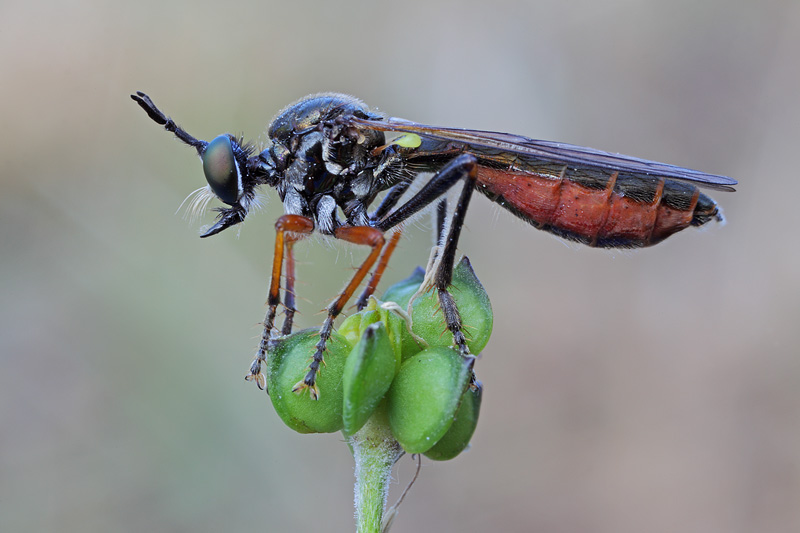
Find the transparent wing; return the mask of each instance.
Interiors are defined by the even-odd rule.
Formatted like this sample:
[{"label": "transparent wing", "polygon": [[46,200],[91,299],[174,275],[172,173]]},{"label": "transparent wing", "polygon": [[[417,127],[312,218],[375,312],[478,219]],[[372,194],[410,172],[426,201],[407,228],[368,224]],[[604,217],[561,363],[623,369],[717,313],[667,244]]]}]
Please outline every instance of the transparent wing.
[{"label": "transparent wing", "polygon": [[499,151],[524,156],[529,162],[531,157],[546,164],[558,163],[569,167],[616,172],[627,172],[690,182],[708,188],[727,191],[733,191],[738,182],[730,177],[715,175],[667,164],[564,143],[532,139],[518,135],[496,132],[439,127],[420,124],[398,118],[388,118],[384,120],[377,120],[353,118],[353,122],[371,129],[415,134],[427,138],[464,144],[468,150],[491,160]]}]

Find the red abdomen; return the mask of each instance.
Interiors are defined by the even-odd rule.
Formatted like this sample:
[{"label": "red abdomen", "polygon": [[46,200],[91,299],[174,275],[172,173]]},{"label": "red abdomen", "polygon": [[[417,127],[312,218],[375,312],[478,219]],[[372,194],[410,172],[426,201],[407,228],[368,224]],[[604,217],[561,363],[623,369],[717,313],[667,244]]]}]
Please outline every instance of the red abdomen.
[{"label": "red abdomen", "polygon": [[691,225],[701,225],[713,218],[722,220],[716,203],[692,185],[683,182],[649,176],[612,172],[564,168],[560,174],[542,174],[480,166],[478,174],[478,189],[488,197],[538,228],[571,240],[598,247],[641,247],[656,244],[670,235]]}]

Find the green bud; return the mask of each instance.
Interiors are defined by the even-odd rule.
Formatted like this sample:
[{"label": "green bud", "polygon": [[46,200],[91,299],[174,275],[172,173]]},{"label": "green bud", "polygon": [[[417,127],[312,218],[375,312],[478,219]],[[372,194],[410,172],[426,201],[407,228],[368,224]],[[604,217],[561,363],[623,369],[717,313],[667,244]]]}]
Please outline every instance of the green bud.
[{"label": "green bud", "polygon": [[398,371],[403,360],[417,353],[428,346],[427,342],[422,338],[415,339],[410,332],[406,312],[406,308],[398,305],[394,302],[381,303],[381,307],[378,311],[383,322],[386,326],[391,344],[396,353],[401,355],[397,360],[397,369]]},{"label": "green bud", "polygon": [[395,302],[404,307],[406,306],[410,298],[417,290],[424,279],[425,271],[420,267],[416,267],[409,277],[395,284],[388,288],[384,295],[383,300],[387,301]]},{"label": "green bud", "polygon": [[427,451],[443,437],[451,425],[465,389],[468,385],[471,372],[467,363],[454,349],[443,347],[432,347],[418,353],[405,361],[396,377],[388,394],[388,405],[389,421],[393,434],[408,453],[421,453]]},{"label": "green bud", "polygon": [[350,436],[360,429],[371,415],[389,389],[394,378],[398,366],[399,354],[395,354],[384,323],[378,322],[370,325],[365,329],[361,339],[347,358],[343,375],[343,412],[344,432]]},{"label": "green bud", "polygon": [[340,335],[333,333],[328,341],[323,365],[317,375],[317,386],[320,392],[319,400],[313,400],[307,390],[299,395],[292,392],[293,387],[306,376],[311,357],[315,351],[315,345],[319,339],[318,330],[309,329],[295,333],[279,341],[274,349],[270,351],[267,361],[267,382],[271,400],[276,411],[282,420],[291,428],[301,433],[325,433],[339,431],[343,426],[342,414],[343,390],[342,377],[346,359],[353,346]]},{"label": "green bud", "polygon": [[[487,344],[492,331],[493,315],[490,301],[485,290],[475,274],[468,259],[464,257],[454,269],[452,284],[449,290],[452,294],[462,318],[463,329],[470,351],[474,354],[480,353]],[[434,289],[427,293],[419,295],[412,304],[412,331],[424,339],[432,346],[445,346],[449,347],[453,345],[453,336],[447,329],[439,305],[438,294]],[[421,282],[423,274],[420,268],[411,277],[390,288],[384,296],[385,301],[394,301],[404,309]],[[408,332],[403,331],[401,341],[401,348],[404,359],[420,350],[420,346]]]},{"label": "green bud", "polygon": [[449,460],[460,454],[468,445],[477,426],[478,418],[482,396],[482,386],[479,381],[469,386],[462,396],[461,403],[456,412],[453,423],[443,437],[431,448],[423,453],[428,457],[434,460]]},{"label": "green bud", "polygon": [[365,309],[346,318],[337,330],[338,333],[344,337],[352,345],[356,345],[369,325],[370,325],[382,319],[377,309],[375,298],[370,298]]}]

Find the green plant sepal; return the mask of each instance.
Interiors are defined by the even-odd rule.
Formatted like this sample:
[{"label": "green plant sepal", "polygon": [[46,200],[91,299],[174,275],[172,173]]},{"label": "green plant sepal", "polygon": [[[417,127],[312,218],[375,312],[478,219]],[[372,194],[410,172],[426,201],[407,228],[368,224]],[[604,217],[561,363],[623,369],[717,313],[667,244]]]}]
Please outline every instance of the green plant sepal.
[{"label": "green plant sepal", "polygon": [[307,374],[310,357],[314,354],[316,344],[319,339],[318,331],[314,329],[307,329],[288,336],[280,340],[267,359],[267,383],[272,403],[277,413],[287,426],[301,433],[326,433],[340,431],[343,427],[343,388],[342,377],[346,359],[352,350],[352,345],[341,336],[334,332],[328,341],[325,354],[325,364],[321,366],[317,378],[320,395],[318,400],[312,400],[307,390],[299,394],[292,393],[292,388]]},{"label": "green plant sepal", "polygon": [[404,362],[389,391],[387,401],[390,426],[395,437],[408,453],[422,453],[428,450],[442,438],[453,423],[453,419],[471,375],[467,362],[454,349],[447,347],[432,347],[416,354]]},{"label": "green plant sepal", "polygon": [[358,431],[372,414],[389,389],[397,371],[399,355],[393,349],[384,322],[375,322],[366,327],[360,340],[348,357],[343,371],[343,411],[342,415],[345,435],[351,435]]},{"label": "green plant sepal", "polygon": [[431,448],[423,454],[430,459],[441,461],[449,460],[455,457],[467,448],[477,425],[482,395],[482,384],[478,381],[467,387],[455,415],[453,423],[443,437]]}]

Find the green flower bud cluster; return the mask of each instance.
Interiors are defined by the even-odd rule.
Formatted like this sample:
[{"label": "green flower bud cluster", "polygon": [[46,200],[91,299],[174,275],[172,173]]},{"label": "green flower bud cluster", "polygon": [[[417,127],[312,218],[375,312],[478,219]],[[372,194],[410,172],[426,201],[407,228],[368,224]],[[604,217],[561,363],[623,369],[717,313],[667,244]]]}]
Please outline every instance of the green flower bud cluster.
[{"label": "green flower bud cluster", "polygon": [[[267,362],[267,385],[276,412],[290,428],[303,433],[342,431],[348,437],[354,435],[371,418],[387,420],[393,436],[407,453],[422,453],[435,460],[450,460],[466,448],[477,424],[482,392],[480,382],[476,381],[471,366],[453,347],[452,334],[446,329],[435,290],[420,294],[412,301],[410,321],[404,312],[423,281],[424,272],[418,268],[412,276],[390,288],[384,295],[384,303],[373,298],[364,310],[349,317],[328,341],[324,365],[318,375],[319,399],[315,401],[306,394],[293,394],[292,388],[305,374],[317,337],[316,330],[305,330],[283,338],[271,352]],[[488,296],[475,275],[468,260],[464,258],[455,268],[451,290],[461,315],[470,350],[474,354],[480,353],[489,340],[493,317]]]}]

